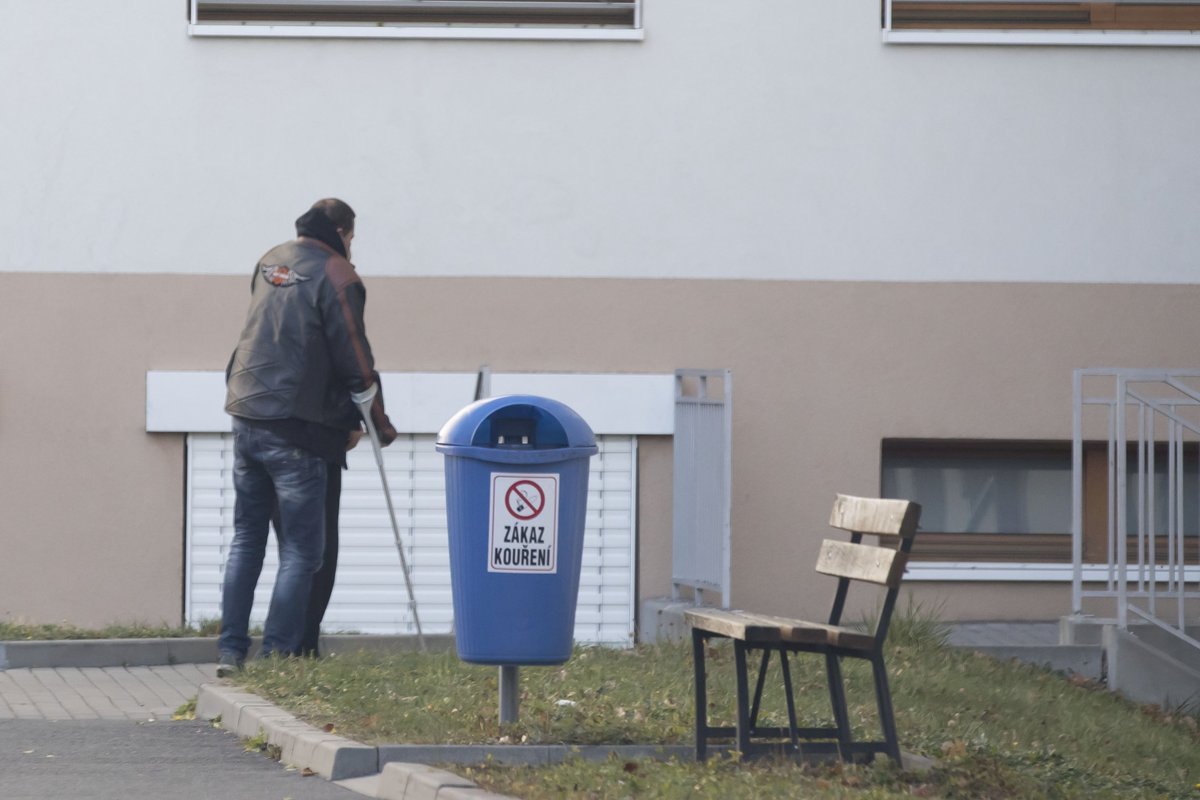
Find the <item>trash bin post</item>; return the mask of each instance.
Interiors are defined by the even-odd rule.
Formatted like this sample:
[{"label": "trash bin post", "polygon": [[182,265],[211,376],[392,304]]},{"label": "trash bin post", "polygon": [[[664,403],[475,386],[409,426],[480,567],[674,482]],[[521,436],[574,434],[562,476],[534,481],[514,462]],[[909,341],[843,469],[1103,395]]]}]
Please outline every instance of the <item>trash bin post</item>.
[{"label": "trash bin post", "polygon": [[501,665],[499,669],[499,721],[501,725],[517,723],[519,716],[519,701],[520,697],[519,680],[519,667],[515,665]]}]

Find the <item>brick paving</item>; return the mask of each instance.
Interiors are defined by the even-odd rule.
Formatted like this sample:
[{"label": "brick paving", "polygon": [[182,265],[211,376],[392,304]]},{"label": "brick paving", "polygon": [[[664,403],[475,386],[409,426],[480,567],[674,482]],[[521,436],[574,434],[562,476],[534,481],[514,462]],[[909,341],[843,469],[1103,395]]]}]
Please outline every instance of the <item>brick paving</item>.
[{"label": "brick paving", "polygon": [[216,664],[186,664],[166,666],[85,668],[37,668],[0,670],[0,719],[79,720],[128,720],[139,721],[168,719],[182,704],[195,697],[201,683],[215,680]]}]

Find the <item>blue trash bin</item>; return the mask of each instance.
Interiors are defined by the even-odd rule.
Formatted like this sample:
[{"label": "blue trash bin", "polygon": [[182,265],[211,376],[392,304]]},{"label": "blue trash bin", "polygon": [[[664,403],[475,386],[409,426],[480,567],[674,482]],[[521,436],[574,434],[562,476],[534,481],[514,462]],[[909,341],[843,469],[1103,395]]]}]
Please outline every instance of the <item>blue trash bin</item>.
[{"label": "blue trash bin", "polygon": [[452,588],[457,652],[462,661],[498,665],[552,665],[567,662],[571,653],[581,565],[590,457],[597,452],[594,434],[585,421],[565,404],[529,394],[484,399],[464,408],[441,428],[435,448],[444,454]]}]

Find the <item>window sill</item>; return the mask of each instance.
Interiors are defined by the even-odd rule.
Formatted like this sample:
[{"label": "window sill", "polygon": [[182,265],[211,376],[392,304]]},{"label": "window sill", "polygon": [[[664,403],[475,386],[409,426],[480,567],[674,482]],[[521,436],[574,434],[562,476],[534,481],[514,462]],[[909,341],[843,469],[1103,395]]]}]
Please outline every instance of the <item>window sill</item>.
[{"label": "window sill", "polygon": [[[914,561],[909,563],[904,582],[920,581],[929,582],[1061,582],[1068,583],[1073,580],[1073,567],[1069,564],[1054,563],[982,562],[926,562]],[[1102,564],[1084,564],[1083,569],[1083,581],[1087,583],[1102,583],[1109,580],[1109,566]],[[1187,566],[1185,570],[1185,582],[1200,581],[1200,566]],[[1129,577],[1131,582],[1136,580],[1137,568],[1135,564],[1129,566]],[[1161,580],[1166,581],[1167,569],[1160,565],[1157,570]]]},{"label": "window sill", "polygon": [[1110,31],[966,30],[936,29],[922,30],[883,30],[883,41],[888,44],[982,45],[1101,46],[1125,47],[1134,46],[1177,47],[1200,47],[1200,32],[1160,31]]},{"label": "window sill", "polygon": [[578,41],[644,41],[644,29],[615,28],[504,27],[468,26],[347,26],[325,25],[255,25],[206,23],[189,25],[188,32],[191,37],[261,38],[418,39],[469,40]]}]

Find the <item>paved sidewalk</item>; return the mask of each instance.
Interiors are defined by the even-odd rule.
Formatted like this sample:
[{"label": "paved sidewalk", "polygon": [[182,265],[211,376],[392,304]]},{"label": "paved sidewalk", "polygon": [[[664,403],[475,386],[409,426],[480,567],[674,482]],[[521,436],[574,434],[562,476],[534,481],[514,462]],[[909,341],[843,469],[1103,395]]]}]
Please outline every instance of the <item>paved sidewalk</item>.
[{"label": "paved sidewalk", "polygon": [[257,752],[248,752],[236,736],[205,721],[57,720],[0,720],[0,799],[16,800],[250,800],[364,800],[361,796],[336,784],[289,769]]},{"label": "paved sidewalk", "polygon": [[0,670],[0,719],[41,720],[130,720],[135,721],[168,720],[181,705],[195,697],[202,683],[215,680],[216,664],[183,664],[168,666],[83,668],[50,667]]}]

